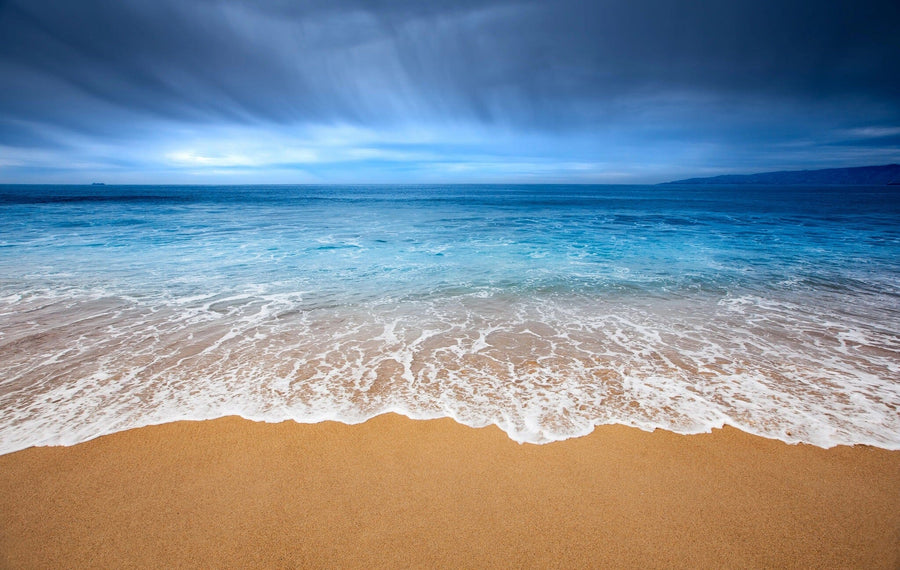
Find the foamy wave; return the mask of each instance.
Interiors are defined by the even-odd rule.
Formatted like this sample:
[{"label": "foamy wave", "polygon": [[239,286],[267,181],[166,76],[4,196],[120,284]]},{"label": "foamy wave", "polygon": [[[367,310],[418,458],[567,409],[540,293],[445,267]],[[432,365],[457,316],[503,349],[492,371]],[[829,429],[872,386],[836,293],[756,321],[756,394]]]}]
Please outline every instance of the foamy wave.
[{"label": "foamy wave", "polygon": [[255,420],[313,422],[328,420],[357,423],[390,410],[414,418],[449,417],[469,426],[497,425],[517,442],[544,443],[582,435],[602,424],[620,423],[645,429],[663,428],[681,433],[699,433],[728,424],[756,435],[824,446],[861,443],[900,450],[900,334],[888,326],[867,324],[865,300],[856,308],[816,306],[801,298],[768,298],[758,295],[603,298],[567,293],[525,296],[489,289],[411,299],[334,305],[297,293],[267,293],[267,286],[228,293],[132,298],[85,290],[0,297],[0,312],[5,324],[0,343],[0,359],[6,368],[0,382],[0,452],[6,453],[34,445],[72,444],[115,431],[171,421],[238,415]]}]

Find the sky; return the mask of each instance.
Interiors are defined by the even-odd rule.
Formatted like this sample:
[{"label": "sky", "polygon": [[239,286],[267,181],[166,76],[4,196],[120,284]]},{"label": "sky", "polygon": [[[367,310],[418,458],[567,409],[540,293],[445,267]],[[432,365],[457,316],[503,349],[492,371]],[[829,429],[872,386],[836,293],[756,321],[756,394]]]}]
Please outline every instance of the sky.
[{"label": "sky", "polygon": [[0,0],[0,183],[250,184],[263,183],[652,183],[687,177],[780,170],[900,163],[900,3],[895,0],[600,0],[596,1],[452,0]]}]

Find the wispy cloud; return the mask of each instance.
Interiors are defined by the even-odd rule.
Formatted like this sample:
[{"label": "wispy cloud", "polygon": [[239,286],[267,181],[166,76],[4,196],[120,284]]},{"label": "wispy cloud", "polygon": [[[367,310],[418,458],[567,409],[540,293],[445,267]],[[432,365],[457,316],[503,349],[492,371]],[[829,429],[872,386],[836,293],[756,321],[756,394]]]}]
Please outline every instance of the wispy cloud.
[{"label": "wispy cloud", "polygon": [[543,3],[521,0],[422,2],[410,0],[307,0],[299,2],[234,0],[10,0],[0,5],[0,144],[0,182],[58,179],[68,169],[73,182],[102,175],[128,181],[216,180],[242,173],[262,179],[373,180],[418,181],[433,176],[590,181],[655,181],[709,169],[760,170],[787,164],[814,167],[900,158],[900,6],[889,0],[765,0],[696,4],[663,0]]}]

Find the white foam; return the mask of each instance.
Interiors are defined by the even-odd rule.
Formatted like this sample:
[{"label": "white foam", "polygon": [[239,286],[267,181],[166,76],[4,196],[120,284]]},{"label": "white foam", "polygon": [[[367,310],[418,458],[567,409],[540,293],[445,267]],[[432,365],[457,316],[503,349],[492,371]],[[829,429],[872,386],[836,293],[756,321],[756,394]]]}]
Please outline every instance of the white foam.
[{"label": "white foam", "polygon": [[15,311],[4,310],[4,336],[0,338],[0,358],[6,369],[0,381],[0,452],[6,453],[34,445],[71,444],[119,430],[172,421],[238,415],[256,420],[312,422],[332,420],[355,424],[388,410],[414,418],[449,417],[471,426],[497,425],[517,442],[543,443],[584,435],[598,425],[618,423],[649,430],[663,428],[682,433],[699,433],[728,424],[757,435],[824,446],[860,443],[900,450],[900,383],[898,377],[900,346],[896,323],[882,322],[867,327],[863,317],[800,302],[756,296],[632,299],[630,303],[581,296],[515,297],[496,291],[414,300],[309,308],[302,295],[259,291],[169,299],[111,297],[84,291],[11,298]]}]

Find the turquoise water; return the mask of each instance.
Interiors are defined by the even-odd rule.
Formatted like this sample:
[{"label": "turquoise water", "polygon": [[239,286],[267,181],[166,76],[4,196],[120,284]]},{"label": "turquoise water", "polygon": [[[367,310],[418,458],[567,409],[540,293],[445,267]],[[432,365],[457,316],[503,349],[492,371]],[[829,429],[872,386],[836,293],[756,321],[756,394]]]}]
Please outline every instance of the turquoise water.
[{"label": "turquoise water", "polygon": [[596,424],[615,423],[693,433],[728,424],[768,437],[819,444],[865,443],[898,450],[900,441],[900,190],[888,187],[489,186],[260,186],[240,187],[0,186],[0,453],[40,444],[67,444],[146,424],[238,414],[251,419],[358,422],[390,410],[416,418],[451,417],[471,426],[496,424],[517,441],[542,443],[589,433]]}]

